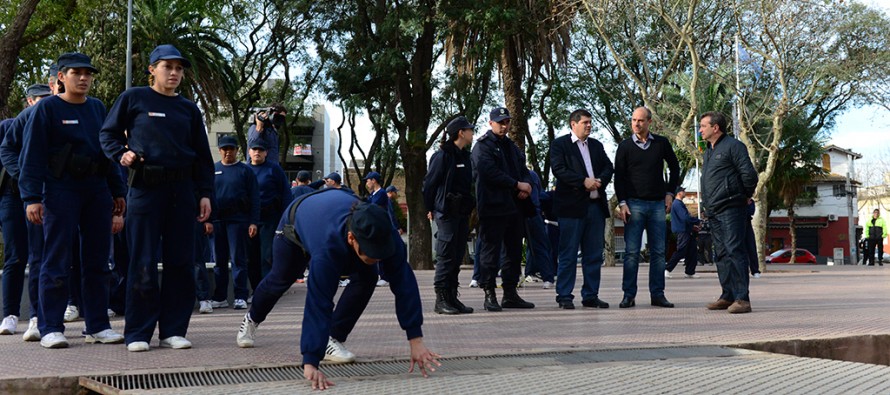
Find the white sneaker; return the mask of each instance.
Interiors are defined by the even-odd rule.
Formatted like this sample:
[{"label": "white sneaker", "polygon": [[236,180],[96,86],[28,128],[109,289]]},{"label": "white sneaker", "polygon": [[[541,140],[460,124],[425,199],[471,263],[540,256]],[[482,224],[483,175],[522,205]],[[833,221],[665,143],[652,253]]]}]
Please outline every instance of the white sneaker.
[{"label": "white sneaker", "polygon": [[540,282],[541,280],[537,277],[531,275],[527,275],[525,279],[525,282],[530,282],[528,283],[535,282]]},{"label": "white sneaker", "polygon": [[696,274],[691,274],[693,275],[686,274],[685,277],[691,279],[700,278],[700,276]]},{"label": "white sneaker", "polygon": [[350,280],[349,279],[339,280],[339,287],[347,287],[350,282]]},{"label": "white sneaker", "polygon": [[173,336],[160,340],[159,346],[163,348],[182,349],[188,349],[192,347],[192,343],[185,338],[180,336]]},{"label": "white sneaker", "polygon": [[127,350],[131,352],[142,352],[147,351],[150,349],[149,342],[137,341],[127,344]]},{"label": "white sneaker", "polygon": [[251,295],[247,298],[246,303],[248,304],[252,304],[253,296],[254,295]]},{"label": "white sneaker", "polygon": [[377,288],[378,287],[384,287],[389,285],[389,282],[385,280],[381,279],[376,283]]},{"label": "white sneaker", "polygon": [[107,309],[107,314],[109,319],[117,317],[117,313],[113,310],[111,309]]},{"label": "white sneaker", "polygon": [[752,275],[754,276],[753,277],[758,279],[761,278],[761,273],[756,273]]},{"label": "white sneaker", "polygon": [[228,308],[229,306],[227,300],[219,301],[215,301],[211,300],[210,302],[212,308]]},{"label": "white sneaker", "polygon": [[469,286],[472,288],[478,288],[479,286],[477,280],[472,280]]},{"label": "white sneaker", "polygon": [[236,338],[236,342],[239,347],[244,348],[250,348],[254,347],[255,339],[255,332],[257,328],[258,324],[251,320],[248,313],[244,317],[241,324],[239,331]]},{"label": "white sneaker", "polygon": [[247,303],[245,300],[241,299],[235,299],[233,305],[233,309],[246,309],[247,307]]},{"label": "white sneaker", "polygon": [[29,320],[29,324],[28,329],[24,332],[23,336],[23,340],[27,342],[35,341],[39,341],[41,338],[38,327],[38,321],[37,317],[34,317]]},{"label": "white sneaker", "polygon": [[350,363],[355,361],[355,355],[344,347],[345,346],[340,342],[330,337],[325,353],[324,360],[337,363]]},{"label": "white sneaker", "polygon": [[544,281],[542,287],[544,289],[550,289],[554,286],[554,282]]},{"label": "white sneaker", "polygon": [[672,276],[670,272],[666,270],[665,269],[664,276],[665,274],[665,278],[672,278]]},{"label": "white sneaker", "polygon": [[111,344],[122,343],[124,340],[124,336],[118,333],[111,329],[107,329],[93,334],[89,334],[85,336],[85,343],[89,344],[98,343],[107,344]]},{"label": "white sneaker", "polygon": [[62,332],[52,332],[42,337],[40,341],[40,345],[45,348],[51,348],[49,349],[60,348],[68,348],[68,342],[66,338]]},{"label": "white sneaker", "polygon": [[0,335],[10,335],[15,334],[18,320],[18,317],[14,315],[11,315],[4,318],[0,324]]},{"label": "white sneaker", "polygon": [[204,300],[199,302],[199,313],[204,314],[208,314],[213,312],[212,302],[208,300]]},{"label": "white sneaker", "polygon": [[63,319],[64,319],[64,322],[70,322],[78,320],[80,318],[78,309],[76,306],[72,305],[68,305],[65,311]]}]

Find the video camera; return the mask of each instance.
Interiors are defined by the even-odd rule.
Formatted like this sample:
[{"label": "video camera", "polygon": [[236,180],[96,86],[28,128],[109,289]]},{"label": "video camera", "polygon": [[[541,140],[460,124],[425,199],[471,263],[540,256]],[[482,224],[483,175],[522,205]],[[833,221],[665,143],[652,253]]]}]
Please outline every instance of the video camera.
[{"label": "video camera", "polygon": [[285,119],[285,115],[280,113],[286,112],[286,108],[276,105],[265,107],[253,107],[249,109],[253,114],[249,123],[255,123],[258,121],[263,122],[277,129],[280,129],[284,123]]}]

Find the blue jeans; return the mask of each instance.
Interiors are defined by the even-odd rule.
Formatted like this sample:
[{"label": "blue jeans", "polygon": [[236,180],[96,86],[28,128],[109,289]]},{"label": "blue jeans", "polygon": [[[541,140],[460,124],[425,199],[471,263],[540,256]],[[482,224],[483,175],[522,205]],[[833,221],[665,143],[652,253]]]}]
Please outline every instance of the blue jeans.
[{"label": "blue jeans", "polygon": [[605,216],[601,209],[595,204],[589,202],[586,216],[582,218],[575,218],[559,217],[559,250],[558,269],[556,287],[557,291],[556,302],[571,301],[574,297],[572,293],[576,280],[577,253],[580,246],[582,257],[582,267],[583,283],[581,291],[582,300],[589,300],[597,298],[601,279],[601,269],[603,262]]},{"label": "blue jeans", "polygon": [[731,207],[719,213],[710,215],[709,220],[713,242],[716,252],[716,264],[722,291],[720,298],[729,301],[741,300],[749,301],[749,279],[748,275],[749,265],[747,255],[747,250],[745,245],[746,223],[748,219],[745,207]]},{"label": "blue jeans", "polygon": [[526,237],[527,243],[526,265],[525,272],[526,276],[540,273],[541,279],[547,282],[554,282],[554,277],[553,268],[550,262],[551,250],[550,241],[548,237],[542,215],[538,215],[525,220],[528,233]]},{"label": "blue jeans", "polygon": [[231,259],[231,265],[234,293],[234,299],[246,300],[249,296],[247,262],[247,244],[249,224],[241,222],[234,222],[226,220],[214,221],[214,244],[216,263],[214,271],[215,277],[215,287],[212,299],[216,301],[227,301],[229,278],[229,263]]},{"label": "blue jeans", "polygon": [[665,255],[666,221],[665,204],[663,200],[651,201],[632,199],[627,199],[627,205],[630,210],[630,218],[625,224],[625,238],[626,252],[623,264],[623,275],[622,288],[625,298],[635,298],[637,293],[637,279],[643,230],[645,230],[647,234],[650,257],[649,276],[649,289],[651,298],[664,297],[665,279],[664,275],[665,265]]}]

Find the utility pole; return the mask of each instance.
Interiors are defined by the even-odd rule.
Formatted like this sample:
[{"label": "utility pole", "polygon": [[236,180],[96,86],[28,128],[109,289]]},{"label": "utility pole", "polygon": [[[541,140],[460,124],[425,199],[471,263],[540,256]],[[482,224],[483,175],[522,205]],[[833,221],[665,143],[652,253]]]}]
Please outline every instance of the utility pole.
[{"label": "utility pole", "polygon": [[850,258],[850,264],[857,265],[857,244],[855,238],[854,216],[853,199],[854,192],[851,180],[854,174],[853,171],[853,164],[854,162],[852,153],[846,153],[848,164],[845,185],[845,193],[847,201],[848,227],[849,254]]}]

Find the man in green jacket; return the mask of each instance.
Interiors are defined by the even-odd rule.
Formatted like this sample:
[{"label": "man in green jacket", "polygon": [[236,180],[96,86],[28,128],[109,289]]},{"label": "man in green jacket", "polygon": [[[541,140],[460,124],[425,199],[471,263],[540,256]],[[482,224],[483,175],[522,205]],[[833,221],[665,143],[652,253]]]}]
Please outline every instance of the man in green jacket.
[{"label": "man in green jacket", "polygon": [[875,209],[871,219],[867,220],[864,226],[864,237],[866,240],[866,248],[864,260],[864,264],[873,266],[875,262],[875,251],[877,248],[877,263],[883,267],[883,241],[888,235],[888,230],[884,219],[880,215],[879,209]]}]

